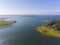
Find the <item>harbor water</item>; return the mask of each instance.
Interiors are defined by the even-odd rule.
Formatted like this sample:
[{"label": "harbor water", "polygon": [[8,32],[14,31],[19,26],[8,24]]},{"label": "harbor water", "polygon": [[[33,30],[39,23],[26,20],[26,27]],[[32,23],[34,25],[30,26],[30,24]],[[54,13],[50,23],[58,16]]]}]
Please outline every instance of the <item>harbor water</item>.
[{"label": "harbor water", "polygon": [[[42,22],[48,20],[53,20],[60,19],[60,16],[58,15],[12,15],[6,16],[8,15],[4,15],[2,16],[1,14],[0,18],[6,18],[6,20],[13,20],[17,22],[13,24],[13,26],[6,28],[4,28],[0,29],[0,45],[60,45],[60,38],[50,37],[51,36],[46,36],[36,30],[36,27],[42,25],[46,23],[44,22]],[[42,21],[40,20],[44,20]]]}]

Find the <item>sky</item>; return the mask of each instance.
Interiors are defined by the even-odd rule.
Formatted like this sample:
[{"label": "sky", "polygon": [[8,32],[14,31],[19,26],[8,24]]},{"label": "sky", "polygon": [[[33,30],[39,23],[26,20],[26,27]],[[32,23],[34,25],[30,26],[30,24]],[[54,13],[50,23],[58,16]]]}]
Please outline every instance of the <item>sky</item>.
[{"label": "sky", "polygon": [[60,14],[60,0],[0,0],[0,15],[7,15],[5,14],[10,15],[17,15],[15,14],[21,15],[21,14],[25,15],[28,14],[26,15],[30,14],[28,15],[33,14],[44,14],[42,15],[46,14],[50,14],[48,15],[55,14]]}]

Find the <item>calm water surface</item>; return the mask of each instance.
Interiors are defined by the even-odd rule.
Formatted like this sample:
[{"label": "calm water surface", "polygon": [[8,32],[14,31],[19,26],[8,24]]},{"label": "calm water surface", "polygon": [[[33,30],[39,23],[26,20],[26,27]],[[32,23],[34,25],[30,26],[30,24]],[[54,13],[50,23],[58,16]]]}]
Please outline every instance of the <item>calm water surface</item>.
[{"label": "calm water surface", "polygon": [[0,29],[0,45],[60,45],[60,39],[58,38],[46,36],[42,34],[35,29],[37,26],[45,24],[44,23],[44,22],[39,21],[41,20],[46,21],[47,20],[51,20],[60,19],[60,16],[59,15],[55,15],[54,17],[54,15],[50,16],[46,15],[40,16],[36,15],[32,16],[21,16],[17,15],[17,16],[12,15],[14,16],[10,16],[4,15],[6,16],[0,16],[0,18],[7,18],[9,20],[15,20],[18,22],[16,23],[11,27],[2,29]]}]

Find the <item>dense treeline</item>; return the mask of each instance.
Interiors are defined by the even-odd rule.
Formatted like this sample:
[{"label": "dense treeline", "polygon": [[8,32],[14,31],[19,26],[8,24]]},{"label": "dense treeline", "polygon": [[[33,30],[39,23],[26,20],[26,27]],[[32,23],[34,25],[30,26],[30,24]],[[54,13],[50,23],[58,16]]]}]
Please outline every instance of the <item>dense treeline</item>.
[{"label": "dense treeline", "polygon": [[60,20],[50,20],[52,21],[48,21],[46,24],[46,26],[48,26],[55,29],[60,30]]}]

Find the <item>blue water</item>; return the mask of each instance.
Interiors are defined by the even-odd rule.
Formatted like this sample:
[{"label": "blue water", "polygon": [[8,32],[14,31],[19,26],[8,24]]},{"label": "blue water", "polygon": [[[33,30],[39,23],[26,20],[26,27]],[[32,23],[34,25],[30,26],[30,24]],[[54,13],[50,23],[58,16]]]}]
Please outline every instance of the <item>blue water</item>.
[{"label": "blue water", "polygon": [[0,16],[0,18],[8,18],[5,20],[9,19],[7,20],[16,20],[17,22],[18,23],[14,23],[12,27],[0,29],[0,45],[60,45],[60,38],[58,38],[46,36],[42,34],[36,30],[36,27],[44,24],[45,23],[40,20],[46,21],[47,20],[51,20],[60,19],[60,16],[58,15],[53,16],[55,15],[40,15],[42,16],[36,15],[30,15],[32,16],[28,15],[30,16],[25,15],[27,16],[24,16],[20,15],[22,16],[16,15],[17,16],[14,15],[10,16],[4,15],[6,16]]}]

